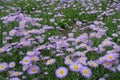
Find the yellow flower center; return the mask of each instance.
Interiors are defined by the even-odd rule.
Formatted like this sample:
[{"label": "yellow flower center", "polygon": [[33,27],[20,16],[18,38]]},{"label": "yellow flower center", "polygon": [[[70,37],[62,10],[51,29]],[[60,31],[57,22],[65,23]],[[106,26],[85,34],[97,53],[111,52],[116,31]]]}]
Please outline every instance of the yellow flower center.
[{"label": "yellow flower center", "polygon": [[64,74],[64,70],[60,70],[59,73],[60,74]]},{"label": "yellow flower center", "polygon": [[14,66],[14,64],[10,64],[10,66]]},{"label": "yellow flower center", "polygon": [[111,59],[113,58],[113,57],[112,55],[107,58]]},{"label": "yellow flower center", "polygon": [[91,66],[94,66],[94,63],[92,61]]},{"label": "yellow flower center", "polygon": [[101,58],[102,61],[104,61],[104,58]]},{"label": "yellow flower center", "polygon": [[33,54],[32,50],[31,52],[28,53]]},{"label": "yellow flower center", "polygon": [[84,38],[84,42],[87,42],[87,40],[88,39]]},{"label": "yellow flower center", "polygon": [[83,72],[84,74],[88,74],[88,70],[85,69]]},{"label": "yellow flower center", "polygon": [[78,54],[81,56],[82,56],[82,53]]},{"label": "yellow flower center", "polygon": [[34,61],[35,61],[35,57],[32,57],[31,60]]},{"label": "yellow flower center", "polygon": [[28,60],[24,60],[24,62],[28,62]]},{"label": "yellow flower center", "polygon": [[110,65],[110,62],[107,62],[105,63],[107,67],[108,66]]},{"label": "yellow flower center", "polygon": [[109,42],[107,40],[106,45],[109,45]]},{"label": "yellow flower center", "polygon": [[86,60],[83,58],[81,58],[81,60]]},{"label": "yellow flower center", "polygon": [[79,67],[80,66],[76,65],[75,64],[74,69],[79,69]]},{"label": "yellow flower center", "polygon": [[1,66],[0,67],[2,69],[4,69],[6,67],[3,65]]},{"label": "yellow flower center", "polygon": [[17,77],[19,74],[19,72],[16,72]]},{"label": "yellow flower center", "polygon": [[53,63],[53,60],[51,60],[47,61],[51,64]]},{"label": "yellow flower center", "polygon": [[32,72],[36,72],[37,71],[35,67],[34,69],[33,67]]}]

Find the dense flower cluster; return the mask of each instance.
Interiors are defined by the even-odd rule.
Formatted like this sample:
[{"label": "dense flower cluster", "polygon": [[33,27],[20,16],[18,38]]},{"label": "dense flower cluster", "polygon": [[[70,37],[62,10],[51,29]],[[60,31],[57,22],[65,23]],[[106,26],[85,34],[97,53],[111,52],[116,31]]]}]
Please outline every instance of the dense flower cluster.
[{"label": "dense flower cluster", "polygon": [[[109,30],[110,30],[109,26],[106,25],[109,23],[105,23],[104,18],[104,17],[108,17],[109,19],[109,16],[114,15],[120,10],[120,4],[116,4],[120,1],[118,0],[114,0],[114,3],[111,3],[110,0],[106,6],[106,10],[102,9],[102,4],[101,0],[66,0],[59,0],[61,1],[53,0],[46,0],[45,2],[41,0],[35,0],[35,2],[40,2],[41,6],[46,11],[38,10],[34,10],[33,8],[34,12],[32,13],[43,14],[47,17],[47,15],[52,16],[52,18],[47,19],[42,16],[39,18],[35,18],[31,16],[16,10],[17,9],[13,7],[9,7],[10,10],[14,11],[14,13],[10,13],[7,16],[0,18],[4,25],[1,27],[4,29],[9,29],[3,32],[2,33],[2,41],[0,49],[0,55],[2,56],[6,55],[4,56],[12,57],[12,61],[4,61],[4,59],[0,59],[0,74],[4,72],[8,74],[6,79],[11,80],[16,80],[27,79],[28,76],[37,75],[41,76],[40,77],[35,79],[44,78],[45,74],[46,75],[54,74],[56,78],[64,79],[65,78],[71,73],[81,75],[87,79],[91,78],[93,74],[93,70],[100,67],[100,66],[104,67],[104,69],[114,72],[120,72],[120,63],[119,65],[120,57],[120,46],[114,39],[118,38],[120,34],[120,32],[115,31],[115,32],[108,35]],[[67,16],[64,12],[64,10],[70,9],[77,10],[77,16],[81,16],[80,18],[85,15],[83,14],[90,15],[97,15],[95,19],[95,20],[90,19],[91,17],[87,20],[83,20],[76,18],[72,18],[72,16]],[[53,6],[51,5],[55,5],[54,10],[53,8],[54,13],[50,12],[49,7],[49,6]],[[114,24],[120,21],[120,19],[113,19],[112,21]],[[0,10],[5,13],[3,6],[0,6]],[[120,30],[120,25],[117,25],[117,29]],[[98,77],[101,78],[98,80],[103,80],[106,78],[102,78]],[[15,59],[19,59],[17,60],[14,59],[15,56],[19,56]],[[3,3],[11,2],[8,0]],[[20,0],[21,3],[24,0]],[[63,23],[63,25],[62,25],[58,23]],[[68,25],[72,23],[72,26]],[[12,27],[11,24],[15,24]],[[78,6],[81,4],[81,7]],[[106,1],[103,2],[106,3]],[[62,11],[63,8],[63,13]],[[48,20],[48,25],[47,23]]]}]

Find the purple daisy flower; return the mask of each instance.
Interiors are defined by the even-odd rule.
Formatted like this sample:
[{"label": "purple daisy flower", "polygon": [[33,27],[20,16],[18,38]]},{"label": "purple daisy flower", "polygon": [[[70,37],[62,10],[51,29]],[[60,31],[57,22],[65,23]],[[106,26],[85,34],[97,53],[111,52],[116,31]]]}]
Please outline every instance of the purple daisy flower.
[{"label": "purple daisy flower", "polygon": [[9,68],[11,68],[15,67],[16,63],[14,62],[10,62],[9,64]]},{"label": "purple daisy flower", "polygon": [[31,61],[38,61],[39,59],[39,57],[37,56],[31,56],[30,59],[31,57]]},{"label": "purple daisy flower", "polygon": [[19,62],[23,65],[26,65],[31,63],[31,58],[27,56],[23,58],[22,61]]},{"label": "purple daisy flower", "polygon": [[82,69],[83,66],[81,64],[73,63],[69,65],[69,67],[72,71],[77,72],[81,71],[79,70]]},{"label": "purple daisy flower", "polygon": [[108,54],[105,56],[107,61],[113,61],[114,60],[119,56],[115,53],[112,53]]},{"label": "purple daisy flower", "polygon": [[106,61],[103,63],[103,65],[105,68],[109,68],[113,66],[111,65],[114,63]]},{"label": "purple daisy flower", "polygon": [[59,67],[56,71],[55,73],[58,78],[64,78],[66,75],[67,77],[68,71],[66,67]]},{"label": "purple daisy flower", "polygon": [[105,61],[105,57],[100,57],[98,60],[99,63],[103,63]]},{"label": "purple daisy flower", "polygon": [[34,65],[30,67],[27,72],[29,72],[27,73],[31,75],[39,73],[40,69],[37,65]]},{"label": "purple daisy flower", "polygon": [[83,67],[80,72],[83,73],[81,74],[87,78],[90,78],[92,76],[92,72],[89,68],[85,67]]},{"label": "purple daisy flower", "polygon": [[8,64],[5,62],[1,63],[0,64],[0,72],[4,71],[5,70],[8,68]]},{"label": "purple daisy flower", "polygon": [[109,40],[107,39],[102,42],[103,46],[112,46],[113,43]]},{"label": "purple daisy flower", "polygon": [[27,54],[29,56],[34,56],[35,54],[35,52],[33,51],[28,51]]},{"label": "purple daisy flower", "polygon": [[87,57],[81,57],[79,58],[78,59],[79,64],[80,63],[85,62],[87,61]]}]

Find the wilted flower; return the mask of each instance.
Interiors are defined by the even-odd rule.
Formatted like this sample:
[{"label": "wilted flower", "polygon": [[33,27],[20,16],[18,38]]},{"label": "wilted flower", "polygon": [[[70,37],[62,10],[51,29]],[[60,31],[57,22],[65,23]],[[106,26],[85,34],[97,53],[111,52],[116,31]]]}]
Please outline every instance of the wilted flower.
[{"label": "wilted flower", "polygon": [[9,71],[9,73],[11,77],[15,77],[23,75],[23,72],[17,71]]},{"label": "wilted flower", "polygon": [[50,65],[55,63],[57,61],[54,59],[49,59],[46,63],[46,65]]},{"label": "wilted flower", "polygon": [[98,67],[98,64],[94,61],[90,60],[92,61],[88,61],[88,65],[92,67]]},{"label": "wilted flower", "polygon": [[64,63],[67,65],[72,64],[74,62],[69,58],[65,58]]}]

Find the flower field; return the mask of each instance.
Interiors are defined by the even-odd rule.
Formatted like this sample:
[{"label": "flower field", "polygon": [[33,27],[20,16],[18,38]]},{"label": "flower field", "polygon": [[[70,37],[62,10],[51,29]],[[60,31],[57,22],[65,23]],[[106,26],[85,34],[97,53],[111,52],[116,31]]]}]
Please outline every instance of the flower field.
[{"label": "flower field", "polygon": [[0,0],[0,80],[120,80],[120,0]]}]

